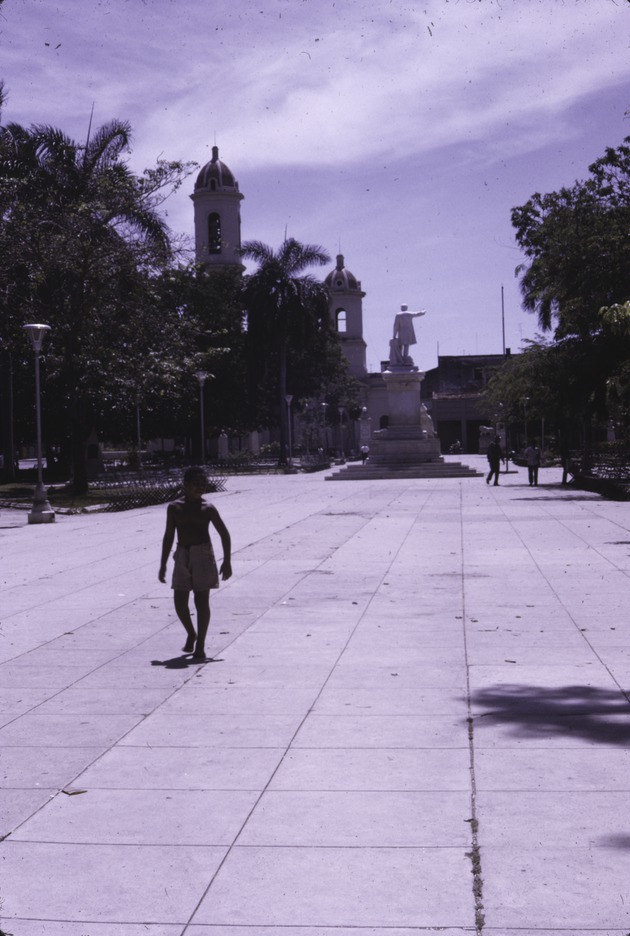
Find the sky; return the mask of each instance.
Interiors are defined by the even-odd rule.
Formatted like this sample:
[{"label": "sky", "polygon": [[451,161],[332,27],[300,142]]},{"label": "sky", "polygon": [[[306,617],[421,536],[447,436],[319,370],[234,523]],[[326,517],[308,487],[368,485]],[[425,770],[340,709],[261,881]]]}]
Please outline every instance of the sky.
[{"label": "sky", "polygon": [[[0,6],[0,74],[8,94],[2,122],[52,124],[79,140],[86,137],[92,107],[96,126],[118,118],[133,126],[132,168],[139,172],[161,158],[207,163],[214,143],[240,183],[243,240],[258,239],[277,249],[286,235],[327,249],[332,261],[317,274],[329,273],[339,251],[366,293],[363,303],[368,369],[377,371],[387,355],[394,317],[402,302],[427,314],[416,322],[415,363],[424,371],[436,365],[438,355],[499,354],[505,345],[516,352],[539,332],[535,316],[522,309],[516,266],[523,261],[511,228],[511,208],[524,204],[535,192],[552,192],[587,176],[590,163],[630,134],[630,0],[177,0],[6,0]],[[172,231],[193,238],[192,177],[163,205]]]}]

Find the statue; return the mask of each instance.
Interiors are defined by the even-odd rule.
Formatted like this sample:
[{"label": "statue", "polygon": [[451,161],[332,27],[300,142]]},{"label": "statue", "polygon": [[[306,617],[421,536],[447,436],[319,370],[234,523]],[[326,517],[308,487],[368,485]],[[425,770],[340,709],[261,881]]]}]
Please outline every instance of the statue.
[{"label": "statue", "polygon": [[435,438],[435,433],[433,421],[424,403],[421,403],[420,410],[420,423],[422,428],[426,433],[427,438],[431,439]]},{"label": "statue", "polygon": [[404,362],[399,344],[395,337],[389,341],[389,362],[390,366],[400,366],[404,365]]},{"label": "statue", "polygon": [[[409,345],[417,343],[413,323],[413,318],[425,315],[427,310],[415,312],[409,312],[407,304],[402,304],[400,313],[396,314],[394,325],[393,338],[397,343],[399,354],[401,355],[403,363],[409,363]],[[393,363],[392,357],[393,345],[390,344],[390,361]]]}]

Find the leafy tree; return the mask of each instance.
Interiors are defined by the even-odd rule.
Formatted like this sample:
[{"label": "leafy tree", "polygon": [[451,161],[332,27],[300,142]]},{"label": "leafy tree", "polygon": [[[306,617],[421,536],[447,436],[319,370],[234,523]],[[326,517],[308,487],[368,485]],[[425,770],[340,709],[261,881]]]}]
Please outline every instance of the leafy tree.
[{"label": "leafy tree", "polygon": [[48,409],[49,429],[58,433],[64,458],[72,467],[75,489],[84,491],[87,485],[85,444],[90,431],[109,408],[131,407],[150,362],[168,361],[168,341],[173,328],[161,326],[151,305],[156,274],[173,259],[173,247],[168,230],[157,209],[166,194],[179,186],[191,167],[162,161],[139,177],[132,173],[123,158],[130,145],[131,130],[127,122],[111,121],[81,145],[54,127],[11,124],[0,128],[0,294],[5,293],[5,308],[1,325],[3,341],[17,353],[24,353],[24,338],[20,334],[23,321],[43,321],[52,326],[46,359],[46,394],[55,398],[56,407]]},{"label": "leafy tree", "polygon": [[159,293],[157,303],[164,306],[164,318],[178,322],[176,340],[179,353],[173,356],[172,372],[159,390],[158,404],[154,408],[153,425],[163,433],[181,436],[183,431],[196,438],[198,423],[198,385],[193,374],[202,369],[210,375],[204,389],[206,423],[210,433],[217,435],[224,429],[230,434],[240,434],[252,428],[245,382],[245,337],[241,294],[242,280],[239,271],[215,270],[208,272],[201,266],[190,265],[168,269],[155,285]]},{"label": "leafy tree", "polygon": [[[517,241],[528,261],[516,269],[520,275],[524,308],[537,314],[540,326],[546,332],[553,331],[558,347],[537,348],[539,360],[544,364],[546,385],[556,385],[562,401],[572,410],[580,405],[587,424],[592,416],[605,414],[606,384],[627,353],[627,344],[617,341],[600,312],[600,308],[626,302],[630,293],[630,141],[629,136],[620,147],[607,149],[604,155],[590,166],[588,178],[560,191],[544,195],[536,194],[524,205],[513,209],[512,218]],[[588,446],[588,427],[585,423],[585,441]]]},{"label": "leafy tree", "polygon": [[528,259],[516,272],[522,274],[521,285],[525,308],[538,314],[540,326],[547,332],[555,325],[556,338],[572,335],[587,338],[600,329],[598,314],[600,307],[625,301],[630,293],[630,138],[616,149],[607,149],[605,155],[589,167],[590,177],[558,192],[545,195],[535,194],[525,205],[512,209],[512,222],[516,230],[516,240]]},{"label": "leafy tree", "polygon": [[260,425],[279,424],[281,461],[286,461],[287,421],[286,393],[289,386],[294,397],[303,398],[323,393],[327,381],[345,365],[332,349],[336,341],[330,326],[328,292],[324,284],[304,272],[309,267],[328,263],[330,258],[321,247],[303,244],[290,237],[283,242],[277,252],[259,241],[250,241],[242,246],[243,256],[259,263],[258,270],[246,278],[243,294],[243,300],[247,315],[247,344],[250,402]]}]

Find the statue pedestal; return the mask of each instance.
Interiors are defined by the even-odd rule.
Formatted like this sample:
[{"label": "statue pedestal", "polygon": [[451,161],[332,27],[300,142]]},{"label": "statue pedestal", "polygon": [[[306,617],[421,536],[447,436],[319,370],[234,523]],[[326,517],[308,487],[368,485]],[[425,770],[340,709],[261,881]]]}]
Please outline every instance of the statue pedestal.
[{"label": "statue pedestal", "polygon": [[387,428],[373,433],[370,449],[370,461],[373,465],[386,466],[410,466],[442,461],[439,439],[435,436],[428,413],[423,424],[420,394],[420,387],[425,375],[413,366],[393,366],[382,374],[387,389],[389,422]]},{"label": "statue pedestal", "polygon": [[388,408],[388,427],[374,432],[369,443],[369,455],[367,463],[350,465],[331,476],[327,480],[357,480],[401,478],[470,477],[479,473],[457,462],[445,463],[441,455],[440,441],[435,434],[432,421],[425,407],[421,404],[420,387],[425,375],[410,360],[407,364],[393,364],[381,374],[387,388]]}]

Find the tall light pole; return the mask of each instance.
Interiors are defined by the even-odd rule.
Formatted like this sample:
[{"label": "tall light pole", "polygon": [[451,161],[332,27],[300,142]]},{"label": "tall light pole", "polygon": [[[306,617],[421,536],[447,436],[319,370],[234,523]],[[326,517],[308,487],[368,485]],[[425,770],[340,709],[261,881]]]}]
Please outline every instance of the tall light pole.
[{"label": "tall light pole", "polygon": [[290,467],[292,464],[292,439],[291,416],[291,406],[293,398],[293,394],[286,394],[285,399],[287,406],[288,434],[288,463]]},{"label": "tall light pole", "polygon": [[530,399],[528,396],[522,396],[521,401],[523,406],[524,418],[525,439],[525,443],[528,444],[528,435],[527,412],[527,405]]},{"label": "tall light pole", "polygon": [[24,328],[30,336],[34,351],[35,363],[36,415],[37,474],[37,482],[31,511],[28,515],[28,523],[46,523],[55,521],[55,514],[48,501],[43,481],[41,433],[41,414],[39,358],[45,334],[50,330],[50,326],[42,324],[26,324]]},{"label": "tall light pole", "polygon": [[205,429],[204,406],[204,385],[208,377],[207,372],[199,370],[195,374],[199,384],[200,408],[200,425],[201,447],[201,464],[205,464]]},{"label": "tall light pole", "polygon": [[344,456],[344,435],[343,418],[345,410],[343,406],[338,406],[339,420],[339,441],[340,445],[339,450],[339,455],[342,459]]},{"label": "tall light pole", "polygon": [[136,402],[136,425],[137,447],[137,467],[142,469],[142,441],[141,430],[140,407],[140,394],[137,385],[135,389],[136,393],[135,404]]},{"label": "tall light pole", "polygon": [[324,456],[326,456],[327,446],[327,430],[326,421],[328,403],[324,402],[323,401],[321,405],[323,414],[322,427],[323,444]]}]

